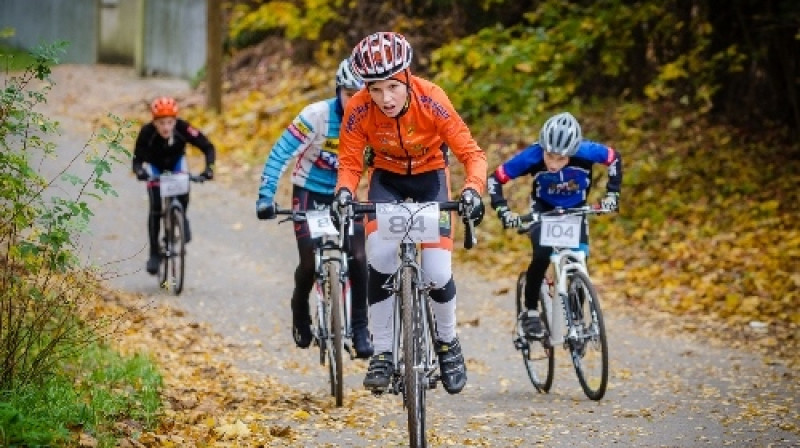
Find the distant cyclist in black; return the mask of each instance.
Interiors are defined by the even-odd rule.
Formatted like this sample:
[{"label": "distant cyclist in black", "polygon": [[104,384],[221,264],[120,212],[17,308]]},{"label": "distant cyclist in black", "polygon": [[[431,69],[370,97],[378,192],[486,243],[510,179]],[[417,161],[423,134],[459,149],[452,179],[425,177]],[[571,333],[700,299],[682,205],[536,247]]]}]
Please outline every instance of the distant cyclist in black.
[{"label": "distant cyclist in black", "polygon": [[[174,98],[160,96],[151,103],[152,121],[142,126],[136,140],[132,164],[132,169],[138,179],[142,181],[157,178],[163,171],[178,172],[189,172],[185,156],[187,143],[199,148],[205,155],[206,166],[202,176],[209,180],[213,179],[213,167],[215,160],[215,148],[204,134],[184,120],[177,118],[178,106]],[[149,244],[150,254],[146,265],[147,273],[156,274],[160,263],[159,246],[158,240],[162,200],[157,182],[150,181],[147,185],[150,206],[148,220]],[[185,210],[188,208],[189,193],[178,197]],[[191,235],[188,219],[185,223],[186,242],[190,241]]]}]

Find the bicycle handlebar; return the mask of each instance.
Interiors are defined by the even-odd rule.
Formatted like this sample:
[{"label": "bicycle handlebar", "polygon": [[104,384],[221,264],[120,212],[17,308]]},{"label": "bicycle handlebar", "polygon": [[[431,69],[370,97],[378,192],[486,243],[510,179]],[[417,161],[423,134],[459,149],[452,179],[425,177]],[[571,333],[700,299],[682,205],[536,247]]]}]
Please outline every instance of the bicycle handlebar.
[{"label": "bicycle handlebar", "polygon": [[585,205],[580,207],[564,208],[555,208],[555,209],[542,212],[530,212],[519,216],[521,226],[517,230],[518,234],[526,233],[532,225],[541,221],[538,219],[534,219],[534,215],[541,216],[580,216],[606,214],[612,213],[615,211],[604,208],[599,204],[595,204],[591,205]]},{"label": "bicycle handlebar", "polygon": [[[191,182],[198,183],[202,183],[206,181],[207,179],[204,175],[200,174],[201,175],[196,175],[189,173],[189,179]],[[160,176],[151,176],[145,181],[148,182],[158,182],[160,178]]]},{"label": "bicycle handlebar", "polygon": [[[462,204],[458,201],[430,201],[437,203],[441,211],[456,211],[463,219],[461,220],[465,223],[464,248],[468,250],[473,248],[477,242],[474,230],[474,223],[472,219],[464,218],[470,214],[462,210]],[[358,202],[353,202],[349,205],[352,215],[358,215],[372,213],[376,213],[376,203]]]}]

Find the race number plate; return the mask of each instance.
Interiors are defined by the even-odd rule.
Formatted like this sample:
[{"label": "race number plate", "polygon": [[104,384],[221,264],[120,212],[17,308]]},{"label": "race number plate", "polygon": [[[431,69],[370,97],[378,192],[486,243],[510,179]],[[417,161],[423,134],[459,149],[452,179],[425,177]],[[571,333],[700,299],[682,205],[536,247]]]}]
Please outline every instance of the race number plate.
[{"label": "race number plate", "polygon": [[307,210],[305,213],[308,226],[312,238],[316,238],[324,236],[335,236],[339,234],[338,230],[334,225],[330,215],[330,211],[326,209],[327,210]]},{"label": "race number plate", "polygon": [[187,194],[189,191],[189,175],[186,173],[175,173],[173,174],[162,174],[159,178],[159,186],[161,197],[172,197]]},{"label": "race number plate", "polygon": [[582,216],[542,216],[542,223],[540,239],[540,245],[552,247],[575,248],[579,246],[580,242],[580,231]]},{"label": "race number plate", "polygon": [[376,212],[378,232],[379,237],[385,240],[397,240],[427,243],[439,241],[439,221],[440,217],[438,203],[407,203],[393,204],[376,204]]}]

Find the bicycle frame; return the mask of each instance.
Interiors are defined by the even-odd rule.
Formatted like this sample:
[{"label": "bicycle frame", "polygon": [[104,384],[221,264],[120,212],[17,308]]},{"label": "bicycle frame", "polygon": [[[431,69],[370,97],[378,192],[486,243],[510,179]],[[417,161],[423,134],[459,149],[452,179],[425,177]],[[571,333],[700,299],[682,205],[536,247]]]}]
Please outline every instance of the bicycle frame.
[{"label": "bicycle frame", "polygon": [[[554,247],[550,259],[550,263],[553,268],[553,284],[555,289],[553,295],[543,295],[552,301],[546,305],[548,314],[547,319],[553,324],[551,329],[550,340],[553,345],[565,343],[567,339],[576,337],[569,303],[566,299],[567,295],[567,284],[570,274],[575,271],[581,272],[588,276],[588,271],[585,252],[578,250]],[[554,310],[556,304],[562,312],[557,314]],[[568,335],[564,335],[564,328],[568,329]],[[557,303],[552,302],[555,297]]]},{"label": "bicycle frame", "polygon": [[[605,395],[608,377],[608,349],[604,323],[599,298],[589,275],[585,252],[571,247],[578,245],[581,224],[571,219],[563,220],[559,218],[533,223],[533,214],[520,216],[520,224],[531,224],[520,228],[520,233],[525,232],[533,225],[543,225],[539,235],[541,245],[552,247],[548,262],[553,274],[546,276],[540,288],[542,319],[545,330],[545,338],[535,342],[521,336],[519,316],[515,326],[514,339],[515,348],[521,350],[528,375],[539,392],[548,392],[552,385],[554,365],[553,348],[559,345],[571,353],[572,362],[584,393],[592,400],[599,400]],[[542,216],[580,216],[585,219],[585,215],[607,213],[611,212],[600,207],[585,206],[571,209],[559,209],[543,213]],[[525,280],[526,273],[522,272],[517,282],[517,311],[523,308]],[[599,366],[599,375],[593,376],[594,370]]]},{"label": "bicycle frame", "polygon": [[[185,210],[178,197],[189,193],[189,182],[203,182],[206,178],[180,172],[163,172],[160,176],[152,177],[148,183],[159,188],[162,202],[161,217],[163,224],[163,244],[160,251],[161,261],[159,281],[161,287],[179,296],[183,289],[185,270],[184,260],[186,239],[185,230]],[[174,233],[176,227],[178,231],[178,239]],[[178,219],[178,222],[173,222],[173,219]]]},{"label": "bicycle frame", "polygon": [[392,347],[394,372],[392,383],[392,392],[397,395],[403,392],[403,380],[405,369],[409,368],[401,356],[402,326],[403,307],[413,305],[404,303],[402,299],[402,292],[403,272],[413,273],[412,283],[417,290],[413,297],[424,312],[420,314],[423,338],[421,342],[421,348],[424,355],[421,362],[410,367],[416,371],[424,373],[429,385],[434,388],[437,380],[438,361],[433,349],[433,341],[435,337],[435,327],[432,310],[430,305],[428,293],[435,285],[431,283],[425,284],[421,267],[418,260],[419,250],[416,243],[405,242],[400,244],[399,255],[401,263],[399,268],[392,276],[391,284],[385,286],[396,297],[394,313],[394,326]]},{"label": "bicycle frame", "polygon": [[[341,239],[328,236],[323,236],[316,241],[314,249],[315,265],[315,284],[316,306],[318,322],[324,322],[324,302],[325,298],[324,289],[326,283],[329,279],[329,271],[325,266],[331,263],[339,263],[338,278],[334,280],[341,285],[344,295],[342,302],[344,306],[342,312],[343,336],[348,339],[352,338],[351,316],[352,304],[351,291],[349,281],[349,272],[348,257],[341,243]],[[324,339],[331,338],[329,328],[323,328],[320,336]]]},{"label": "bicycle frame", "polygon": [[[376,213],[379,234],[383,232],[382,223],[387,224],[392,238],[399,237],[399,266],[385,287],[395,296],[393,323],[392,360],[394,371],[388,390],[395,394],[402,394],[408,414],[408,426],[411,448],[427,447],[426,435],[425,398],[427,389],[434,388],[439,378],[436,374],[438,370],[438,358],[434,350],[435,322],[428,293],[435,285],[425,282],[420,262],[420,251],[416,245],[420,242],[431,241],[429,237],[438,242],[439,211],[458,211],[470,217],[471,210],[462,211],[459,202],[446,201],[442,202],[381,204],[381,211],[377,210],[377,204],[367,203],[354,203],[349,210],[339,214],[352,218],[353,214]],[[472,220],[466,220],[464,246],[468,249],[475,245]],[[436,213],[428,214],[434,210],[427,207],[436,203]],[[435,227],[435,235],[427,233]],[[383,222],[382,216],[390,215]]]},{"label": "bicycle frame", "polygon": [[343,372],[342,351],[347,350],[353,359],[352,345],[344,342],[352,340],[352,299],[349,278],[348,254],[345,247],[346,236],[351,224],[340,219],[340,227],[337,232],[332,232],[333,227],[328,208],[323,211],[319,210],[295,211],[291,210],[277,210],[275,214],[290,215],[284,220],[306,221],[314,241],[315,277],[314,287],[315,305],[313,333],[320,348],[320,364],[324,365],[327,358],[331,385],[331,393],[335,398],[337,406],[343,406]]}]

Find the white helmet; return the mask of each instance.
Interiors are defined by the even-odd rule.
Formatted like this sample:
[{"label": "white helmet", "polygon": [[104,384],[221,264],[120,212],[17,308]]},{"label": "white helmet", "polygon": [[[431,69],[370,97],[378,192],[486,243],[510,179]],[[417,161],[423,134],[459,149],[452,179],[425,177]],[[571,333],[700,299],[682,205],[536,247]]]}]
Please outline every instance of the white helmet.
[{"label": "white helmet", "polygon": [[570,157],[576,154],[582,139],[582,134],[580,126],[575,117],[568,112],[564,112],[553,116],[546,121],[541,130],[539,136],[539,145],[547,152]]},{"label": "white helmet", "polygon": [[356,75],[351,70],[349,59],[344,59],[340,63],[336,73],[336,86],[352,90],[360,90],[364,85],[363,81]]}]

